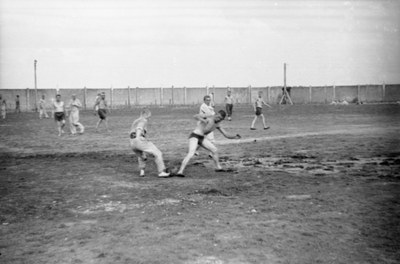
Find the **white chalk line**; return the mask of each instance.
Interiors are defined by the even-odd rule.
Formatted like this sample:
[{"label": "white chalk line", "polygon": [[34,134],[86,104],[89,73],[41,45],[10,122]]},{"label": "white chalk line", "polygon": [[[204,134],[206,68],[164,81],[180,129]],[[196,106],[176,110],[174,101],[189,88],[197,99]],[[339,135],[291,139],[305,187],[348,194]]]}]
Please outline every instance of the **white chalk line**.
[{"label": "white chalk line", "polygon": [[[219,145],[240,144],[245,143],[249,143],[257,141],[262,141],[277,140],[290,138],[303,137],[308,137],[324,135],[350,134],[357,134],[376,133],[389,132],[390,128],[362,128],[352,129],[348,129],[332,130],[328,131],[314,132],[308,132],[291,134],[283,135],[279,135],[260,137],[256,137],[233,140],[225,139],[216,141],[216,144]],[[399,129],[397,128],[391,128],[393,129]]]}]

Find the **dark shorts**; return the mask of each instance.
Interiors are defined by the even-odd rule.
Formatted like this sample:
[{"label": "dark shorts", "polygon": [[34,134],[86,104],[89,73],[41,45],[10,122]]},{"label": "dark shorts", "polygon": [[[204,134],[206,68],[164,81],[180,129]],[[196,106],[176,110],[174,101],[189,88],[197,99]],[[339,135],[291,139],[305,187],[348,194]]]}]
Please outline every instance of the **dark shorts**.
[{"label": "dark shorts", "polygon": [[189,136],[189,140],[191,138],[197,138],[198,140],[198,145],[201,146],[205,137],[205,136],[200,135],[193,133],[192,132]]},{"label": "dark shorts", "polygon": [[258,116],[262,114],[262,108],[260,107],[256,107],[256,112],[254,113]]},{"label": "dark shorts", "polygon": [[54,117],[55,121],[59,121],[60,122],[64,120],[65,120],[65,116],[64,112],[55,112]]},{"label": "dark shorts", "polygon": [[98,112],[99,118],[103,120],[106,119],[106,115],[107,113],[106,109],[98,109]]}]

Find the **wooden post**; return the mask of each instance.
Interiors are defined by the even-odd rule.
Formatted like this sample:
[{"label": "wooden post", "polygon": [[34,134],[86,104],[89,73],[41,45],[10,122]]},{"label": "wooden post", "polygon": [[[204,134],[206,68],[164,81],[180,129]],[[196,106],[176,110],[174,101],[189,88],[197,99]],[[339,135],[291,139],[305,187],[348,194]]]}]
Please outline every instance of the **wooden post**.
[{"label": "wooden post", "polygon": [[114,88],[110,87],[110,108],[113,109],[113,89]]},{"label": "wooden post", "polygon": [[252,89],[251,85],[248,86],[249,96],[249,103],[252,104]]},{"label": "wooden post", "polygon": [[30,111],[30,95],[29,88],[26,88],[26,98],[27,104],[26,102],[27,107],[27,111]]},{"label": "wooden post", "polygon": [[39,111],[38,110],[37,101],[37,60],[34,60],[34,77],[35,93],[35,112]]},{"label": "wooden post", "polygon": [[357,88],[357,101],[360,102],[360,85],[358,85]]},{"label": "wooden post", "polygon": [[336,89],[334,84],[333,86],[333,91],[332,89],[333,93],[333,101],[336,101],[336,90],[335,92]]},{"label": "wooden post", "polygon": [[312,88],[310,84],[309,89],[309,102],[311,105],[312,101]]},{"label": "wooden post", "polygon": [[87,110],[87,90],[86,85],[83,89],[83,94],[84,100],[83,98],[84,104],[84,110]]},{"label": "wooden post", "polygon": [[382,86],[382,102],[384,102],[385,98],[385,83],[383,83]]},{"label": "wooden post", "polygon": [[160,87],[160,106],[164,105],[163,104],[163,98],[164,100],[163,91],[163,87]]},{"label": "wooden post", "polygon": [[268,85],[267,90],[268,95],[267,100],[269,104],[270,102],[270,96],[271,98],[270,93],[270,88]]},{"label": "wooden post", "polygon": [[172,105],[174,105],[174,88],[173,84],[171,88],[172,90],[171,91],[171,95]]},{"label": "wooden post", "polygon": [[187,89],[184,85],[184,105],[188,104],[187,103]]},{"label": "wooden post", "polygon": [[137,107],[138,103],[138,91],[139,87],[136,87],[135,90],[135,104]]},{"label": "wooden post", "polygon": [[131,103],[130,98],[131,100],[131,95],[130,86],[127,87],[128,93],[128,106],[129,110],[131,107]]}]

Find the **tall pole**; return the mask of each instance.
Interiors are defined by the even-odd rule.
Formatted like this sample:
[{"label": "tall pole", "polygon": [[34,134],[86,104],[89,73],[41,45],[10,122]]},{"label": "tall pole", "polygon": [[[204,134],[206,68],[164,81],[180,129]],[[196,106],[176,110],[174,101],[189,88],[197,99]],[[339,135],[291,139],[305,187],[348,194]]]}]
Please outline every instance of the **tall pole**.
[{"label": "tall pole", "polygon": [[36,71],[37,67],[37,60],[34,60],[34,80],[35,84],[34,82],[35,88],[35,109],[36,113],[38,108],[37,107],[37,75]]},{"label": "tall pole", "polygon": [[286,91],[286,63],[284,63],[284,88]]}]

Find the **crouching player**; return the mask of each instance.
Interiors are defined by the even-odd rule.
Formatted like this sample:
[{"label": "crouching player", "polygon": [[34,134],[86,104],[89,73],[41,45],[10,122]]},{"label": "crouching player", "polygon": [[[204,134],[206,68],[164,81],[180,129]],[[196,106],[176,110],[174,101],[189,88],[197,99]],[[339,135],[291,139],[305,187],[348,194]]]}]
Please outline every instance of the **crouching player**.
[{"label": "crouching player", "polygon": [[134,121],[131,127],[130,136],[130,144],[132,149],[138,157],[139,168],[140,170],[140,175],[142,178],[145,174],[146,160],[146,154],[152,154],[155,158],[155,162],[157,166],[158,172],[158,177],[169,177],[171,173],[167,173],[164,163],[161,151],[151,142],[146,139],[146,135],[147,129],[148,118],[150,118],[151,114],[150,110],[144,108],[141,112],[140,117]]},{"label": "crouching player", "polygon": [[205,136],[216,129],[218,129],[227,139],[239,139],[242,137],[238,134],[234,135],[227,132],[220,126],[220,122],[224,120],[226,116],[226,111],[221,110],[214,115],[205,117],[201,115],[195,115],[194,118],[198,121],[197,126],[194,131],[190,134],[189,139],[189,148],[188,153],[184,159],[179,170],[176,175],[177,176],[184,177],[183,171],[192,157],[193,157],[198,146],[200,146],[207,150],[211,152],[217,171],[222,171],[222,168],[219,162],[219,158],[218,154],[217,149],[213,143]]}]

